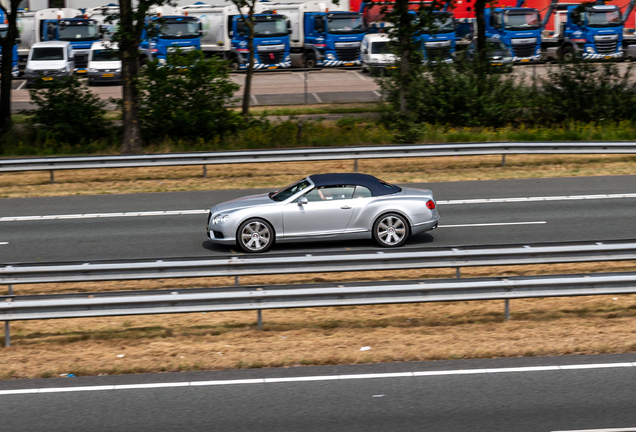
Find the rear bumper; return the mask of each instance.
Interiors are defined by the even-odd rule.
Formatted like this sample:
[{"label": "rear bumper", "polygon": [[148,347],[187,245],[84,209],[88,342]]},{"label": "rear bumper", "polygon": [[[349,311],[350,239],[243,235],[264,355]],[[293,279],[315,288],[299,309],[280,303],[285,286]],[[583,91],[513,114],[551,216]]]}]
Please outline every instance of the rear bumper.
[{"label": "rear bumper", "polygon": [[438,227],[439,217],[436,218],[436,219],[412,226],[411,228],[411,232],[413,235],[432,230],[437,228]]}]

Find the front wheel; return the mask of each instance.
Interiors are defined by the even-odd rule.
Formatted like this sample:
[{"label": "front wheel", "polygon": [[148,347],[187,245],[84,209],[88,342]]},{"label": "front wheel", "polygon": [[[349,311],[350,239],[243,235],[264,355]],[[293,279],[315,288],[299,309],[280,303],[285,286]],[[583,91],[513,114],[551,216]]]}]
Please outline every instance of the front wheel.
[{"label": "front wheel", "polygon": [[316,58],[314,53],[309,53],[305,54],[305,68],[310,69],[312,69],[316,67]]},{"label": "front wheel", "polygon": [[569,47],[564,47],[562,53],[562,60],[565,62],[571,62],[574,60],[575,54],[573,48],[568,46]]},{"label": "front wheel", "polygon": [[373,226],[373,238],[380,246],[387,247],[398,247],[403,245],[406,241],[408,237],[410,229],[408,222],[403,216],[393,213],[383,215],[377,219]]},{"label": "front wheel", "polygon": [[259,253],[267,251],[273,245],[274,239],[274,231],[271,225],[266,221],[259,219],[250,219],[241,224],[237,232],[237,243],[245,252],[252,253]]}]

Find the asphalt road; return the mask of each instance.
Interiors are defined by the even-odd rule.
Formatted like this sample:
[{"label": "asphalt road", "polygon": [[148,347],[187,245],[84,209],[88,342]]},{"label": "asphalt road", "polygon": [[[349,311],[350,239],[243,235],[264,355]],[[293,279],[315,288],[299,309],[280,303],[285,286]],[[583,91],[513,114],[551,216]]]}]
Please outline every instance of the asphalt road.
[{"label": "asphalt road", "polygon": [[[634,385],[636,374],[636,354],[442,361],[434,362],[203,372],[10,381],[0,382],[0,414],[3,430],[10,431],[176,431],[311,431],[384,432],[388,431],[483,432],[616,431],[636,431],[636,403]],[[15,393],[16,388],[35,393]]]},{"label": "asphalt road", "polygon": [[[206,210],[216,203],[267,190],[230,190],[218,191],[7,199],[0,200],[0,263],[48,261],[85,261],[102,259],[225,256],[237,253],[234,248],[210,244],[205,237]],[[636,239],[636,225],[634,221],[635,196],[623,196],[636,193],[636,176],[609,176],[570,178],[506,180],[417,184],[412,186],[432,189],[438,202],[441,219],[439,229],[410,238],[405,248],[428,248],[471,245],[494,245],[562,241]],[[383,250],[370,241],[329,242],[275,245],[271,252],[300,253],[353,250],[370,251]],[[148,215],[142,212],[195,211],[196,214]],[[13,217],[27,217],[17,221]],[[117,213],[134,212],[127,215]]]}]

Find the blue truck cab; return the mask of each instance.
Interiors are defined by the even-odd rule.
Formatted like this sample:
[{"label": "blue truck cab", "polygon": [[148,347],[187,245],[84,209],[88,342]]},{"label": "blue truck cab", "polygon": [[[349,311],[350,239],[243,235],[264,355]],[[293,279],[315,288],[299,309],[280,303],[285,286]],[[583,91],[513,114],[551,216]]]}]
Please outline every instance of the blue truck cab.
[{"label": "blue truck cab", "polygon": [[624,58],[623,45],[623,32],[624,22],[619,8],[615,5],[595,4],[557,4],[554,0],[543,22],[547,22],[550,13],[555,12],[555,26],[553,34],[549,37],[544,37],[543,41],[545,57],[570,62],[576,55],[585,60],[605,60],[620,59]]},{"label": "blue truck cab", "polygon": [[313,66],[324,67],[347,66],[357,66],[361,65],[360,56],[360,48],[361,42],[367,31],[362,13],[340,11],[326,12],[305,12],[304,17],[305,62],[308,68]]},{"label": "blue truck cab", "polygon": [[421,42],[421,47],[424,61],[428,63],[433,63],[438,61],[447,62],[452,62],[455,54],[456,44],[456,29],[454,16],[451,12],[443,11],[433,11],[434,18],[431,28],[426,28],[417,36]]},{"label": "blue truck cab", "polygon": [[[267,69],[289,68],[291,66],[289,29],[286,17],[278,14],[264,13],[254,14],[254,35],[253,39],[254,51],[254,70]],[[240,15],[233,15],[229,26],[230,30],[232,56],[231,57],[231,65],[234,70],[243,70],[249,67],[249,48],[248,44],[249,30]]]},{"label": "blue truck cab", "polygon": [[[11,74],[14,78],[19,76],[18,58],[18,43],[16,40],[16,44],[14,44],[12,56],[12,63]],[[4,14],[0,9],[0,22],[3,24],[0,24],[0,36],[6,37],[8,30],[8,24],[5,23],[5,18]],[[2,47],[0,47],[0,61],[2,58]]]},{"label": "blue truck cab", "polygon": [[[186,16],[165,16],[148,18],[146,27],[142,33],[140,45],[140,51],[147,60],[158,59],[160,63],[165,63],[169,54],[178,50],[185,52],[196,50],[200,50],[202,32],[199,21],[196,17]],[[148,26],[156,26],[157,33],[152,36],[148,30]]]},{"label": "blue truck cab", "polygon": [[101,36],[99,32],[97,23],[95,20],[81,16],[73,18],[45,19],[39,21],[40,29],[41,41],[67,41],[71,43],[75,60],[75,72],[85,74],[88,63],[88,55],[93,42],[101,40]]},{"label": "blue truck cab", "polygon": [[500,40],[513,55],[513,62],[518,63],[537,61],[541,59],[542,41],[541,33],[542,29],[541,22],[538,10],[533,8],[515,7],[505,7],[501,8],[487,8],[484,12],[486,38],[493,40]]}]

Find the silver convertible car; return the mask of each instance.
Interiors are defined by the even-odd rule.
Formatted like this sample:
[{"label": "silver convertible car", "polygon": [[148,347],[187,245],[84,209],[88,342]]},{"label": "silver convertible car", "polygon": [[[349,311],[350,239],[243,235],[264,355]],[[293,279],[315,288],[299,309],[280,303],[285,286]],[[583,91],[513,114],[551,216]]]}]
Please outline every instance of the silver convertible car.
[{"label": "silver convertible car", "polygon": [[437,228],[439,217],[434,197],[430,190],[398,187],[366,174],[348,173],[333,173],[308,176],[276,192],[245,197],[219,204],[211,208],[207,224],[207,235],[211,242],[227,245],[237,245],[247,252],[265,252],[276,242],[359,239],[372,238],[383,247],[396,247],[404,244],[409,236]]}]

